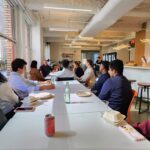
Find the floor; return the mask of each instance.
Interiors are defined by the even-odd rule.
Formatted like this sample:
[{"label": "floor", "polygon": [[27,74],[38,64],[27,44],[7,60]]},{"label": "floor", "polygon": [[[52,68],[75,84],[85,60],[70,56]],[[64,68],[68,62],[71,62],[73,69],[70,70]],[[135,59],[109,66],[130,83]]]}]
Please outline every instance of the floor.
[{"label": "floor", "polygon": [[[138,104],[136,110],[135,108],[135,103],[133,103],[130,113],[131,115],[131,124],[134,124],[135,123],[144,121],[150,119],[150,110],[149,112],[145,112],[140,114],[138,112]],[[143,109],[147,107],[147,104],[146,103],[142,103],[142,107]]]}]

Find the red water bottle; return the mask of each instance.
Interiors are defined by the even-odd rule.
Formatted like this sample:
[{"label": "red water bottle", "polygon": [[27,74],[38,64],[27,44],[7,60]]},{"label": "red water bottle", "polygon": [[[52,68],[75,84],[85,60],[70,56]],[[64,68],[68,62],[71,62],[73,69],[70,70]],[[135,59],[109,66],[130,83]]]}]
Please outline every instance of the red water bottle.
[{"label": "red water bottle", "polygon": [[50,114],[47,114],[45,117],[45,133],[48,137],[52,137],[54,135],[55,131],[55,117]]}]

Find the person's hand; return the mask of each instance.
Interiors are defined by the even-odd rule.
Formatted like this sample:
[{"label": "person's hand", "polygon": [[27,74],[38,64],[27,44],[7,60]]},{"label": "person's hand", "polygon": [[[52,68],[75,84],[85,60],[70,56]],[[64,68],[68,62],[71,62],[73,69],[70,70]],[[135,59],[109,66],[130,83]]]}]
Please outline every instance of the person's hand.
[{"label": "person's hand", "polygon": [[40,90],[48,90],[55,89],[55,85],[51,84],[47,84],[47,85],[40,86]]},{"label": "person's hand", "polygon": [[51,84],[51,81],[49,80],[45,81],[41,81],[37,83],[40,85]]},{"label": "person's hand", "polygon": [[51,80],[48,80],[43,83],[47,84],[51,84]]},{"label": "person's hand", "polygon": [[47,90],[54,89],[55,89],[55,85],[51,84],[50,84],[48,85],[47,86]]},{"label": "person's hand", "polygon": [[73,72],[75,72],[75,67],[73,67]]},{"label": "person's hand", "polygon": [[81,78],[77,77],[77,80],[80,81],[81,81]]}]

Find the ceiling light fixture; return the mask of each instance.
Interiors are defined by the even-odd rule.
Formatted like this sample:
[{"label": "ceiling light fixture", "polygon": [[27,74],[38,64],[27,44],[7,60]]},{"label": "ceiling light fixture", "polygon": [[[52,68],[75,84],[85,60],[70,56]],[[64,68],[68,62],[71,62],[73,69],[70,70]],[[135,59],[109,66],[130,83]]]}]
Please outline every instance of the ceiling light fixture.
[{"label": "ceiling light fixture", "polygon": [[120,45],[112,48],[115,50],[119,50],[127,48],[129,48],[129,45],[125,44],[122,44]]},{"label": "ceiling light fixture", "polygon": [[88,40],[93,40],[95,38],[91,37],[83,37],[79,35],[78,37],[81,39]]},{"label": "ceiling light fixture", "polygon": [[139,40],[143,43],[147,43],[150,44],[150,39],[141,39]]},{"label": "ceiling light fixture", "polygon": [[74,42],[73,40],[72,45],[75,46],[79,45],[82,46],[91,46],[89,47],[94,46],[100,46],[100,44],[94,43],[96,44],[84,42]]},{"label": "ceiling light fixture", "polygon": [[100,42],[100,39],[97,39],[93,37],[83,37],[80,35],[78,36],[79,40],[81,40],[85,41],[83,40],[87,41]]},{"label": "ceiling light fixture", "polygon": [[63,48],[72,49],[81,49],[83,47],[81,46],[63,46]]},{"label": "ceiling light fixture", "polygon": [[85,12],[91,12],[93,10],[87,9],[80,9],[74,8],[60,7],[54,7],[48,6],[44,6],[45,9],[58,10],[70,11],[74,11]]},{"label": "ceiling light fixture", "polygon": [[75,20],[69,20],[69,22],[74,23],[87,24],[89,22],[85,21]]},{"label": "ceiling light fixture", "polygon": [[68,32],[78,32],[79,30],[78,29],[66,28],[56,28],[50,27],[49,30],[51,31],[55,31]]}]

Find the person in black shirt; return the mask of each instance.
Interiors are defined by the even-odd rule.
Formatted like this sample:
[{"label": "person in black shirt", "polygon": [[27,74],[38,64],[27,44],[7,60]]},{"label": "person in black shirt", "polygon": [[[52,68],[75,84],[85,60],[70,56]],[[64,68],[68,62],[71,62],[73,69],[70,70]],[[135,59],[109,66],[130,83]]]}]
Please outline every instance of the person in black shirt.
[{"label": "person in black shirt", "polygon": [[102,60],[100,56],[99,55],[94,66],[94,71],[96,78],[99,73],[99,65],[101,64]]},{"label": "person in black shirt", "polygon": [[102,61],[101,57],[99,55],[96,62],[96,65],[100,65]]},{"label": "person in black shirt", "polygon": [[83,76],[84,72],[83,69],[82,69],[77,61],[74,61],[73,66],[73,70],[75,75],[79,78],[82,76]]},{"label": "person in black shirt", "polygon": [[40,72],[42,73],[43,77],[45,77],[50,73],[51,69],[51,68],[48,64],[46,60],[44,60],[42,65],[40,67]]},{"label": "person in black shirt", "polygon": [[103,85],[105,82],[110,76],[108,73],[109,67],[109,62],[107,61],[102,61],[100,65],[100,69],[98,70],[102,73],[101,74],[98,78],[96,82],[92,88],[91,90],[94,94],[98,96],[101,90]]}]

